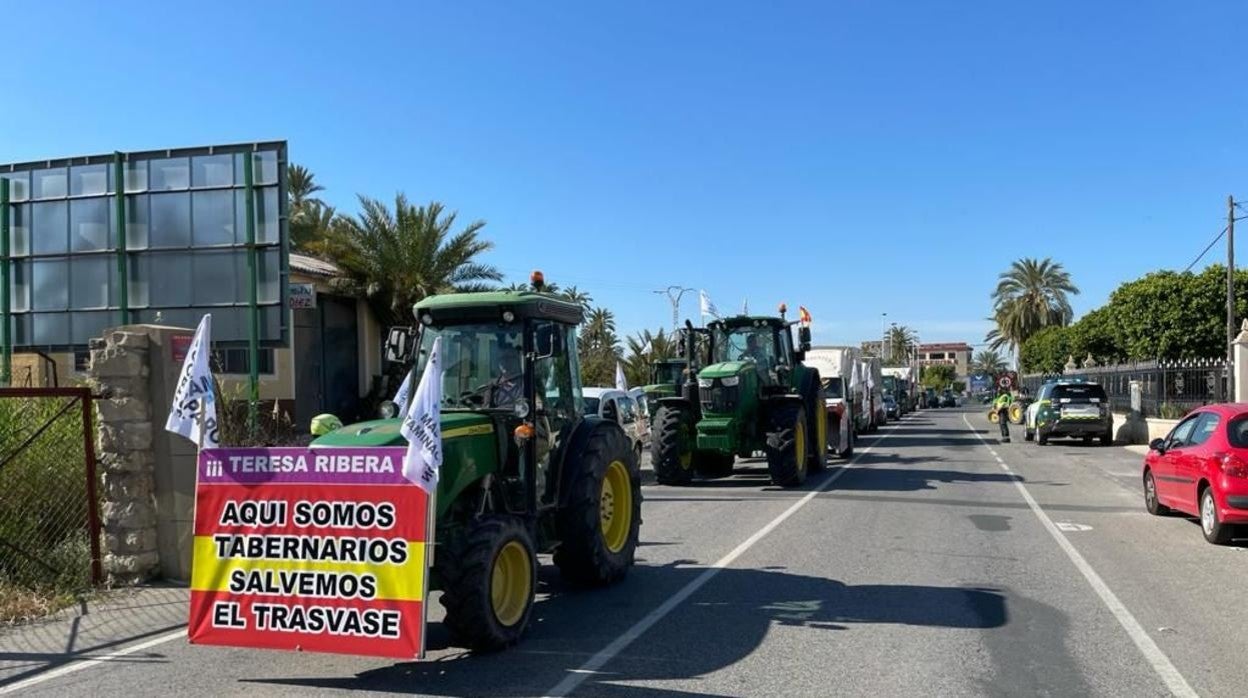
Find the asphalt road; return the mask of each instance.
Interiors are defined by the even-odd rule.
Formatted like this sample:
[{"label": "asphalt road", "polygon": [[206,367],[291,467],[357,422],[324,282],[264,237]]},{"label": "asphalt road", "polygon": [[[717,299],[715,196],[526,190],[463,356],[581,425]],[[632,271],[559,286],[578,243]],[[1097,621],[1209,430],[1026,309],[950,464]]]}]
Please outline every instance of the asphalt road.
[{"label": "asphalt road", "polygon": [[[476,657],[448,645],[438,623],[431,624],[429,661],[399,664],[366,658],[196,647],[154,633],[140,642],[112,644],[41,673],[36,659],[14,648],[25,641],[21,629],[0,635],[0,690],[19,687],[24,695],[310,695],[348,690],[441,696],[918,695],[1244,695],[1248,680],[1241,635],[1248,636],[1244,589],[1245,547],[1208,546],[1191,520],[1147,516],[1138,485],[1139,456],[1123,449],[1059,442],[1042,447],[1022,442],[999,444],[979,409],[926,410],[859,442],[859,457],[848,466],[838,462],[797,491],[769,487],[762,463],[744,462],[732,478],[698,482],[687,488],[646,486],[639,563],[623,584],[592,592],[566,590],[552,568],[545,567],[532,629],[523,644],[505,653]],[[129,654],[86,665],[77,660],[128,650]]]}]

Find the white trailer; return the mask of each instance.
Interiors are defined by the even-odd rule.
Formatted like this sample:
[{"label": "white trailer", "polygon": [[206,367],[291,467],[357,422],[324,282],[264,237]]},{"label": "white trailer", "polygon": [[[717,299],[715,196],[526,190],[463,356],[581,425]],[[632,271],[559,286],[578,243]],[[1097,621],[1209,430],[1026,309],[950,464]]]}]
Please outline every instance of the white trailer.
[{"label": "white trailer", "polygon": [[808,350],[804,360],[805,364],[818,370],[822,380],[825,394],[825,405],[829,422],[829,433],[828,444],[829,450],[841,457],[847,458],[852,455],[856,428],[856,417],[861,408],[861,388],[851,388],[855,365],[862,360],[859,348],[822,346]]}]

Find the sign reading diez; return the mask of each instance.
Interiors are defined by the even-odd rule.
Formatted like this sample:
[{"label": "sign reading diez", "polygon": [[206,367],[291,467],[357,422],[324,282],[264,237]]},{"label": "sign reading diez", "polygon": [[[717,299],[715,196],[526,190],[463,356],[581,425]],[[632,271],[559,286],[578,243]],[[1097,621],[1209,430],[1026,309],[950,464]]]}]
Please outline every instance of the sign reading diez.
[{"label": "sign reading diez", "polygon": [[204,448],[199,457],[194,537],[189,636],[191,643],[410,658],[423,657],[429,516],[428,494],[402,476],[403,447],[379,448]]}]

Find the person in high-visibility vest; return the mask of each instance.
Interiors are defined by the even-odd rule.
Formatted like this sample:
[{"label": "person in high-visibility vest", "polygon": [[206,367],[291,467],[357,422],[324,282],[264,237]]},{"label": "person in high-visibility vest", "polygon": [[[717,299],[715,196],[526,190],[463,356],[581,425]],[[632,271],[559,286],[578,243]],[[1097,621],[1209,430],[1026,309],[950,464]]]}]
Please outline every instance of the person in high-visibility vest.
[{"label": "person in high-visibility vest", "polygon": [[1006,443],[1010,442],[1010,438],[1008,426],[1009,420],[1009,411],[1013,401],[1012,395],[1008,389],[1003,388],[994,402],[994,408],[997,412],[999,425],[1001,433],[1001,440]]}]

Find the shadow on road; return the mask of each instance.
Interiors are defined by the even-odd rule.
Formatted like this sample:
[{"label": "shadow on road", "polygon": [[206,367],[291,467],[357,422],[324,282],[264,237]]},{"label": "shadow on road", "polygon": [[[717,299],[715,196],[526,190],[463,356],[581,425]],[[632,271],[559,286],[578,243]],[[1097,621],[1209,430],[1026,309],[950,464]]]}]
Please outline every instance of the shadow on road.
[{"label": "shadow on road", "polygon": [[[996,629],[1007,624],[1006,595],[994,588],[874,584],[856,585],[774,569],[724,569],[692,597],[586,681],[580,694],[607,695],[617,692],[645,696],[673,696],[686,694],[661,688],[611,685],[617,682],[693,679],[725,668],[750,656],[778,625],[821,636],[810,641],[821,643],[853,642],[853,632],[865,625],[880,624],[979,629]],[[670,596],[706,570],[683,561],[664,566],[636,568],[625,585],[593,594],[607,603],[595,602],[589,595],[553,596],[536,606],[532,629],[522,645],[507,652],[478,656],[465,653],[437,661],[404,663],[365,672],[353,677],[283,678],[277,673],[271,678],[248,681],[268,685],[460,696],[536,696],[554,686],[661,602],[633,609],[622,620],[605,597],[637,588],[662,588]],[[835,646],[825,652],[836,655]]]},{"label": "shadow on road", "polygon": [[[937,489],[936,483],[1013,483],[1015,479],[1024,480],[1021,476],[1012,473],[994,472],[971,472],[922,468],[868,468],[851,470],[847,475],[836,483],[835,491],[912,491]],[[888,465],[900,462],[901,459],[890,458],[884,462]],[[916,459],[925,462],[933,459]]]}]

